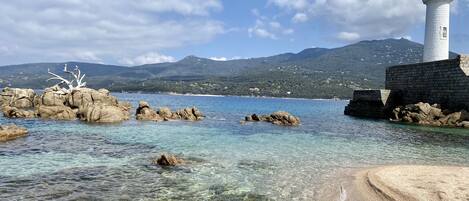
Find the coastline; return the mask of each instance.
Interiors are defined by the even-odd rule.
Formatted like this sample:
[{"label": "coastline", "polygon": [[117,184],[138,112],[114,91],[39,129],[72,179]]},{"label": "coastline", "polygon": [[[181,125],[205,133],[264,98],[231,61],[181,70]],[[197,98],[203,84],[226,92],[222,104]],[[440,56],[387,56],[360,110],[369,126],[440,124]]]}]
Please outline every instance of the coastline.
[{"label": "coastline", "polygon": [[[408,165],[398,165],[396,166],[385,166],[363,169],[355,172],[351,180],[349,180],[345,189],[347,189],[346,200],[379,201],[387,201],[391,200],[400,201],[421,201],[446,200],[465,201],[469,199],[469,167],[449,166],[430,166]],[[334,200],[342,201],[336,191]]]},{"label": "coastline", "polygon": [[148,94],[160,94],[164,95],[183,96],[206,97],[231,97],[252,98],[257,98],[274,99],[295,100],[305,100],[326,101],[348,101],[351,99],[330,98],[302,98],[288,97],[284,97],[278,96],[280,97],[270,96],[259,96],[239,95],[229,95],[209,94],[200,94],[186,93],[166,92],[156,92],[136,91],[112,91],[110,92],[117,93],[121,93]]}]

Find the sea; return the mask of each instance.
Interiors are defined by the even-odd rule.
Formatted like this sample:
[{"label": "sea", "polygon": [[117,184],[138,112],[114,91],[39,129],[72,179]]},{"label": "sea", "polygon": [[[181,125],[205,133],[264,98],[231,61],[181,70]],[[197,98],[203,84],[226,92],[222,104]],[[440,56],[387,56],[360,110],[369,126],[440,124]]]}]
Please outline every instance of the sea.
[{"label": "sea", "polygon": [[[29,136],[0,144],[0,200],[231,200],[320,200],[323,194],[338,191],[354,171],[377,166],[403,164],[468,166],[469,162],[469,130],[450,128],[438,128],[392,123],[385,120],[362,119],[343,115],[343,109],[349,101],[242,97],[226,96],[195,96],[160,94],[115,93],[119,100],[132,102],[135,108],[140,100],[145,100],[155,108],[165,106],[173,109],[195,106],[207,116],[203,121],[195,122],[178,121],[160,122],[144,122],[132,120],[117,124],[93,124],[76,121],[58,121],[35,119],[7,119],[0,116],[0,124],[12,123],[28,128]],[[301,119],[301,125],[297,127],[284,127],[261,122],[241,124],[244,117],[251,114],[269,114],[276,111],[287,111]],[[151,162],[162,154],[172,154],[184,160],[184,164],[174,167],[160,167]]]}]

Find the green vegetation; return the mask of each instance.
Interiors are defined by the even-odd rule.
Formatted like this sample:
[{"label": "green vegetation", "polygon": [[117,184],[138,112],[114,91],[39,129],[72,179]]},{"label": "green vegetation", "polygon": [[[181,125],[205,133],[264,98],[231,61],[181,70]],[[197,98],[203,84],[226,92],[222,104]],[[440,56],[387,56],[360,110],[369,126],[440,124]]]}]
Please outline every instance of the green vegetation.
[{"label": "green vegetation", "polygon": [[[79,65],[82,72],[87,73],[87,83],[94,88],[107,88],[114,91],[174,92],[179,93],[233,95],[241,95],[313,98],[350,98],[354,89],[380,88],[384,86],[385,67],[396,65],[420,62],[423,51],[423,45],[403,39],[388,39],[386,40],[364,41],[344,47],[332,49],[316,48],[307,49],[297,54],[289,53],[269,57],[226,61],[216,61],[190,56],[178,62],[172,63],[153,64],[131,67],[69,62],[69,66]],[[57,72],[61,71],[64,63],[41,63],[0,67],[0,87],[10,86],[19,87],[42,88],[51,84],[44,81],[48,78],[47,69]]]}]

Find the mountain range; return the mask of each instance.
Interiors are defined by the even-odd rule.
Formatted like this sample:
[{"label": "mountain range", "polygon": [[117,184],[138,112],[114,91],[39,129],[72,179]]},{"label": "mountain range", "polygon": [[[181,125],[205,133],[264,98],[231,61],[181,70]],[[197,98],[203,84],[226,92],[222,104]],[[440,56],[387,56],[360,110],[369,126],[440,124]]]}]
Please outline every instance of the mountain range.
[{"label": "mountain range", "polygon": [[[43,88],[55,84],[46,81],[49,77],[48,70],[58,73],[62,71],[64,64],[71,66],[79,66],[82,72],[86,74],[86,80],[90,87],[97,88],[106,88],[115,91],[168,92],[202,94],[237,95],[314,98],[350,98],[354,89],[382,88],[384,84],[385,70],[388,66],[421,62],[423,51],[423,45],[404,39],[387,39],[381,40],[364,41],[338,48],[310,48],[297,53],[287,53],[267,57],[221,61],[217,61],[193,56],[189,56],[177,62],[168,63],[150,64],[130,67],[77,62],[55,63],[36,63],[16,65],[0,66],[0,88],[8,86],[16,87]],[[455,57],[456,53],[451,53],[451,57]]]}]

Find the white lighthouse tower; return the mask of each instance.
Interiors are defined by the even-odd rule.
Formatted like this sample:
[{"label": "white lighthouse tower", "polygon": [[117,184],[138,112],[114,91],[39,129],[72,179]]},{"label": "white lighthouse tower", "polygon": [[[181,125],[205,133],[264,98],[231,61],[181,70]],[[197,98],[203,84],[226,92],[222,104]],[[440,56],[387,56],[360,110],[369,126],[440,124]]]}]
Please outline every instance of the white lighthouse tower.
[{"label": "white lighthouse tower", "polygon": [[423,61],[428,62],[449,59],[449,35],[450,13],[450,3],[454,0],[423,0],[423,3],[427,5],[426,14],[426,23],[424,51],[424,56]]}]

